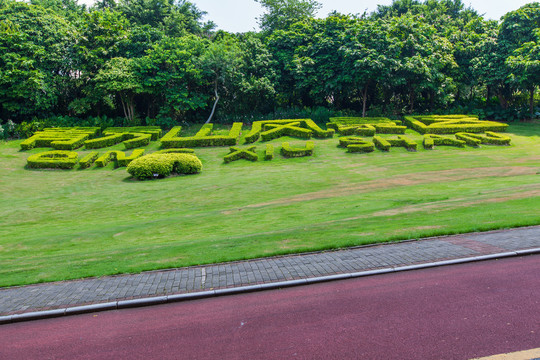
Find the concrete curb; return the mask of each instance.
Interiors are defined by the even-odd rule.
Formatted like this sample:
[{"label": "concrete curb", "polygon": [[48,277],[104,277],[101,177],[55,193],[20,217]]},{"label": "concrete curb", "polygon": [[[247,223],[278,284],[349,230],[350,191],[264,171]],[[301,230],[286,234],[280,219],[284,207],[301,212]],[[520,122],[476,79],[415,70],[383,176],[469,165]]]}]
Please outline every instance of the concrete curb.
[{"label": "concrete curb", "polygon": [[193,300],[246,293],[260,291],[277,289],[333,281],[392,273],[451,265],[529,255],[540,254],[540,247],[531,249],[500,253],[420,264],[387,268],[351,273],[346,273],[303,279],[276,282],[206,291],[144,298],[129,300],[120,300],[111,302],[44,311],[40,311],[4,316],[0,316],[0,325],[26,321],[38,320],[57,317],[122,309],[148,306]]}]

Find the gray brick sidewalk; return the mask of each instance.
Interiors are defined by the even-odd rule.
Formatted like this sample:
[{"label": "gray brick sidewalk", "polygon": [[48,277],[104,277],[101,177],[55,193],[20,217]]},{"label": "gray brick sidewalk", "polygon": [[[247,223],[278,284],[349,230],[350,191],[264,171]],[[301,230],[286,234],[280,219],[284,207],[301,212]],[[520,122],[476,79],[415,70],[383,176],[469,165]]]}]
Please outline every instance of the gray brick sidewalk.
[{"label": "gray brick sidewalk", "polygon": [[536,248],[540,248],[540,226],[517,229],[468,234],[354,248],[342,250],[277,257],[196,267],[147,272],[133,275],[114,276],[0,289],[0,315],[7,315],[113,301],[235,287],[290,280],[300,279],[410,265]]}]

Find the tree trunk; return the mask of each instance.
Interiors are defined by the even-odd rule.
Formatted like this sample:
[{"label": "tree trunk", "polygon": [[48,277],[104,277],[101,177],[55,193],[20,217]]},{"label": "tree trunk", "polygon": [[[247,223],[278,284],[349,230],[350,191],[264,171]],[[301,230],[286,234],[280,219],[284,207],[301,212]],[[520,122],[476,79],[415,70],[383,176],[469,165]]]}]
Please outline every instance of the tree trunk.
[{"label": "tree trunk", "polygon": [[491,86],[487,85],[486,88],[487,93],[486,96],[486,105],[488,104],[491,97]]},{"label": "tree trunk", "polygon": [[530,90],[530,101],[529,106],[530,114],[530,118],[533,119],[534,115],[534,100],[535,86],[532,86]]},{"label": "tree trunk", "polygon": [[215,84],[215,89],[214,87],[215,95],[216,99],[215,100],[211,113],[209,117],[205,123],[206,124],[210,123],[212,119],[214,114],[219,100],[218,87],[218,80],[216,77]]},{"label": "tree trunk", "polygon": [[366,117],[366,112],[367,98],[368,84],[367,82],[363,90],[363,104],[362,117]]},{"label": "tree trunk", "polygon": [[127,113],[127,111],[125,102],[122,94],[120,94],[120,97],[119,95],[121,102],[125,118],[129,121],[128,111]]}]

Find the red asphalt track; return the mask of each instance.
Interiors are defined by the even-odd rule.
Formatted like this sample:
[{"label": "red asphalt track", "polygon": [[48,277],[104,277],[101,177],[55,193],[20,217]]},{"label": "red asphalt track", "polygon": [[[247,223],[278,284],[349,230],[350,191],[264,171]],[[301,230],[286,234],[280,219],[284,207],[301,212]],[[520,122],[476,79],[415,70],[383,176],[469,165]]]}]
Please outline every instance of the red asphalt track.
[{"label": "red asphalt track", "polygon": [[106,312],[0,326],[0,359],[316,359],[465,359],[540,347],[540,255],[404,272],[284,289],[134,309]]}]

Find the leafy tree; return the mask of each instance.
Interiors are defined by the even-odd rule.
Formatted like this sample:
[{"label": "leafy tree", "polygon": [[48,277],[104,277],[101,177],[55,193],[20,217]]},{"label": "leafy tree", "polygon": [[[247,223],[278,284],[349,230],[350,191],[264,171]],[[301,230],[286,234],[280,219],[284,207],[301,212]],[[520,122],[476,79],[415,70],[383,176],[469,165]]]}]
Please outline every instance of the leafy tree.
[{"label": "leafy tree", "polygon": [[359,22],[351,29],[346,33],[343,47],[339,50],[344,53],[345,59],[345,67],[352,78],[355,87],[359,88],[362,100],[362,117],[366,116],[368,92],[370,86],[376,86],[381,83],[387,81],[392,73],[397,67],[396,51],[398,51],[388,36],[388,24],[384,21],[377,20],[375,21],[363,21]]},{"label": "leafy tree", "polygon": [[143,86],[142,93],[150,97],[146,102],[148,107],[147,112],[148,116],[153,115],[153,109],[159,109],[159,117],[177,119],[188,111],[203,108],[206,103],[206,97],[203,92],[204,87],[202,70],[198,65],[198,59],[203,53],[206,41],[192,35],[176,38],[166,36],[157,42],[147,51],[146,55],[136,60],[137,70]]},{"label": "leafy tree", "polygon": [[212,85],[214,92],[214,103],[210,114],[205,123],[210,123],[213,117],[220,98],[219,91],[225,91],[230,87],[231,81],[237,73],[240,65],[240,50],[236,42],[231,39],[224,39],[226,40],[212,42],[205,50],[200,59],[200,63],[205,72],[210,76]]},{"label": "leafy tree", "polygon": [[313,18],[318,10],[321,8],[321,4],[315,0],[254,0],[259,3],[266,9],[266,13],[261,16],[259,23],[262,30],[270,33],[277,30],[283,30],[289,28],[294,23],[308,19]]},{"label": "leafy tree", "polygon": [[504,16],[501,26],[499,36],[500,42],[505,45],[504,54],[508,54],[506,61],[506,65],[510,66],[512,72],[511,79],[515,81],[522,89],[526,89],[530,92],[529,101],[529,110],[532,118],[534,107],[534,94],[537,86],[540,85],[540,75],[538,71],[540,68],[538,62],[538,34],[540,26],[540,3],[531,3],[526,5],[515,11],[510,12]]},{"label": "leafy tree", "polygon": [[96,84],[107,93],[113,95],[117,95],[120,100],[124,114],[128,124],[135,124],[135,105],[134,100],[135,94],[142,92],[141,82],[136,73],[133,60],[120,57],[110,59],[98,73],[95,78]]},{"label": "leafy tree", "polygon": [[77,37],[77,31],[72,25],[61,17],[39,6],[16,1],[8,1],[2,3],[0,7],[0,104],[6,116],[18,117],[24,115],[46,114],[55,110],[62,100],[66,87],[65,83],[70,81],[70,75],[71,66],[70,59],[72,52],[73,38]]}]

